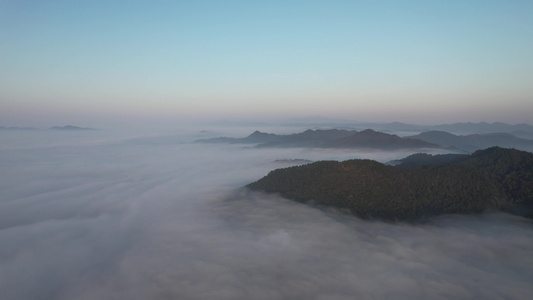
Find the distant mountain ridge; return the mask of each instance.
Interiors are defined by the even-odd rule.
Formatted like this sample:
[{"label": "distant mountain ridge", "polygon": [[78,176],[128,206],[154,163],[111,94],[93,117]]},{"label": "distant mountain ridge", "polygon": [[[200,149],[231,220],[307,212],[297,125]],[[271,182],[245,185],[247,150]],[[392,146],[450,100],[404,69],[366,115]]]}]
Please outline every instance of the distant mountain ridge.
[{"label": "distant mountain ridge", "polygon": [[431,126],[432,130],[439,130],[457,132],[475,132],[480,134],[485,133],[503,132],[510,133],[520,131],[533,132],[533,126],[525,123],[517,124],[513,125],[500,122],[489,123],[485,122],[481,122],[477,123],[469,122],[465,123],[444,124]]},{"label": "distant mountain ridge", "polygon": [[533,126],[525,123],[517,124],[513,125],[505,123],[497,122],[490,123],[486,122],[480,122],[476,123],[470,122],[446,124],[428,125],[417,125],[398,122],[393,122],[389,123],[364,123],[359,125],[358,127],[363,126],[366,128],[376,128],[377,130],[396,131],[416,131],[420,132],[427,131],[445,131],[460,134],[472,134],[476,133],[480,134],[497,132],[514,133],[518,132],[533,133]]},{"label": "distant mountain ridge", "polygon": [[458,134],[471,134],[475,133],[482,134],[487,133],[502,132],[511,133],[519,137],[527,138],[533,136],[533,126],[525,123],[515,124],[510,124],[499,122],[463,122],[446,124],[426,125],[422,125],[397,122],[385,122],[381,123],[375,122],[360,122],[355,120],[323,117],[319,116],[314,116],[310,117],[293,118],[267,122],[267,121],[260,122],[250,121],[220,121],[212,123],[212,125],[223,126],[267,126],[304,127],[317,129],[316,127],[342,128],[352,130],[357,130],[372,129],[377,131],[390,132],[407,132],[442,131],[446,131]]},{"label": "distant mountain ridge", "polygon": [[256,131],[248,136],[243,138],[235,138],[223,137],[197,140],[198,143],[226,143],[235,144],[239,143],[246,144],[258,144],[255,146],[259,148],[274,147],[305,147],[328,148],[368,148],[392,150],[399,149],[441,148],[438,145],[417,139],[407,138],[402,138],[398,136],[375,131],[370,129],[362,131],[336,129],[318,130],[309,130],[303,132],[287,135],[278,135]]},{"label": "distant mountain ridge", "polygon": [[495,146],[507,148],[513,148],[533,152],[533,140],[516,137],[510,133],[493,133],[462,135],[457,135],[444,131],[427,131],[416,135],[401,137],[397,135],[380,132],[370,129],[366,129],[361,131],[341,129],[320,129],[314,130],[308,129],[303,132],[286,135],[280,135],[256,131],[244,138],[223,137],[195,140],[200,143],[256,144],[256,148],[279,147],[286,147],[347,148],[369,148],[386,150],[432,148],[441,148],[460,153],[471,153],[475,151]]},{"label": "distant mountain ridge", "polygon": [[50,130],[61,130],[72,131],[89,130],[95,130],[97,129],[85,127],[81,127],[69,125],[64,125],[66,126],[55,126],[50,128]]},{"label": "distant mountain ridge", "polygon": [[523,150],[529,150],[533,149],[533,140],[519,138],[509,133],[494,133],[480,134],[460,135],[456,135],[443,131],[429,131],[408,137],[440,145],[444,147],[452,147],[463,151],[470,152],[495,146],[510,148],[515,148]]},{"label": "distant mountain ridge", "polygon": [[433,156],[426,154],[417,154],[400,161],[398,166],[386,165],[372,160],[322,161],[304,165],[274,170],[259,180],[248,185],[249,189],[270,193],[277,193],[286,198],[300,202],[311,203],[343,209],[363,218],[376,218],[388,220],[399,220],[416,221],[432,216],[450,213],[475,213],[487,210],[502,210],[520,215],[533,216],[533,154],[525,151],[493,147],[467,155],[457,155]]},{"label": "distant mountain ridge", "polygon": [[404,138],[394,135],[375,131],[371,129],[367,129],[351,135],[350,136],[335,140],[328,144],[328,148],[355,148],[359,147],[364,148],[376,148],[388,150],[403,149],[407,148],[411,149],[426,148],[440,148],[439,145],[414,138]]}]

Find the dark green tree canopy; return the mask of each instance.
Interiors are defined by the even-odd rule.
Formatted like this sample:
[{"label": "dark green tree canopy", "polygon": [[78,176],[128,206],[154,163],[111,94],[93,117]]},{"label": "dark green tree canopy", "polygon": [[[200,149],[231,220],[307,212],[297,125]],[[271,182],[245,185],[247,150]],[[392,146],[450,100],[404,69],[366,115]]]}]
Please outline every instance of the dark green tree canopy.
[{"label": "dark green tree canopy", "polygon": [[321,161],[305,165],[274,170],[263,178],[246,186],[254,190],[275,193],[296,201],[316,203],[350,211],[358,216],[394,220],[418,220],[430,216],[448,213],[466,213],[481,212],[488,209],[515,211],[515,207],[533,207],[533,154],[528,152],[494,147],[478,151],[470,155],[434,156],[418,154],[399,161],[397,166],[386,165],[372,160]]}]

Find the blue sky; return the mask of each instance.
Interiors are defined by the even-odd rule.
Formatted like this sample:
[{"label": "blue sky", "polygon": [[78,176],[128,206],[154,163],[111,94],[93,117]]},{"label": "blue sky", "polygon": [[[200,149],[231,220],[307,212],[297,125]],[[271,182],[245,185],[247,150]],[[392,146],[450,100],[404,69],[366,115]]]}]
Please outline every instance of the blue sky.
[{"label": "blue sky", "polygon": [[399,121],[422,124],[473,121],[533,122],[533,2],[527,1],[10,1],[0,0],[0,126],[59,122],[88,123],[111,119],[143,118],[194,119],[263,119],[318,115],[366,121]]}]

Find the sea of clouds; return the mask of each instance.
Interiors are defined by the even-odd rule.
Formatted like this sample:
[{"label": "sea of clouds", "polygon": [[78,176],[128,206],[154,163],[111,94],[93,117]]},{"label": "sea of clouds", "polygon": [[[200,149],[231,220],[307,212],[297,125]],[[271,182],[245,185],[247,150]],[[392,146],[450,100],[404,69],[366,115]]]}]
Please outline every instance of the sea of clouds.
[{"label": "sea of clouds", "polygon": [[241,188],[276,168],[289,166],[293,159],[321,160],[326,159],[372,158],[383,162],[407,156],[406,152],[361,152],[342,150],[300,149],[255,149],[244,145],[194,144],[194,139],[210,136],[210,132],[190,131],[160,134],[90,131],[71,132],[41,131],[0,131],[0,292],[3,299],[528,299],[533,293],[533,223],[529,220],[501,213],[489,213],[473,216],[452,215],[435,218],[424,224],[415,225],[362,220],[339,212],[314,208],[278,197],[249,191]]}]

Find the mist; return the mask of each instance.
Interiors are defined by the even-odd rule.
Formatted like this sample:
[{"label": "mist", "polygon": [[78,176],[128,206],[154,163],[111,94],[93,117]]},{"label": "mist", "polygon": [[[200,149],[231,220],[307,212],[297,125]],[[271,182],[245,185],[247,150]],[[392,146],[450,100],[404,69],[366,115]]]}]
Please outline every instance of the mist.
[{"label": "mist", "polygon": [[493,212],[473,216],[451,215],[434,218],[427,223],[418,225],[362,220],[335,210],[321,209],[290,201],[277,196],[254,192],[241,188],[277,168],[290,166],[293,159],[305,160],[368,158],[383,162],[404,157],[410,152],[393,152],[310,149],[256,149],[242,145],[196,144],[191,142],[214,132],[185,129],[178,132],[153,133],[96,131],[86,132],[0,132],[0,287],[3,299],[374,299],[390,298],[399,299],[528,299],[533,292],[533,224],[529,219]]}]

